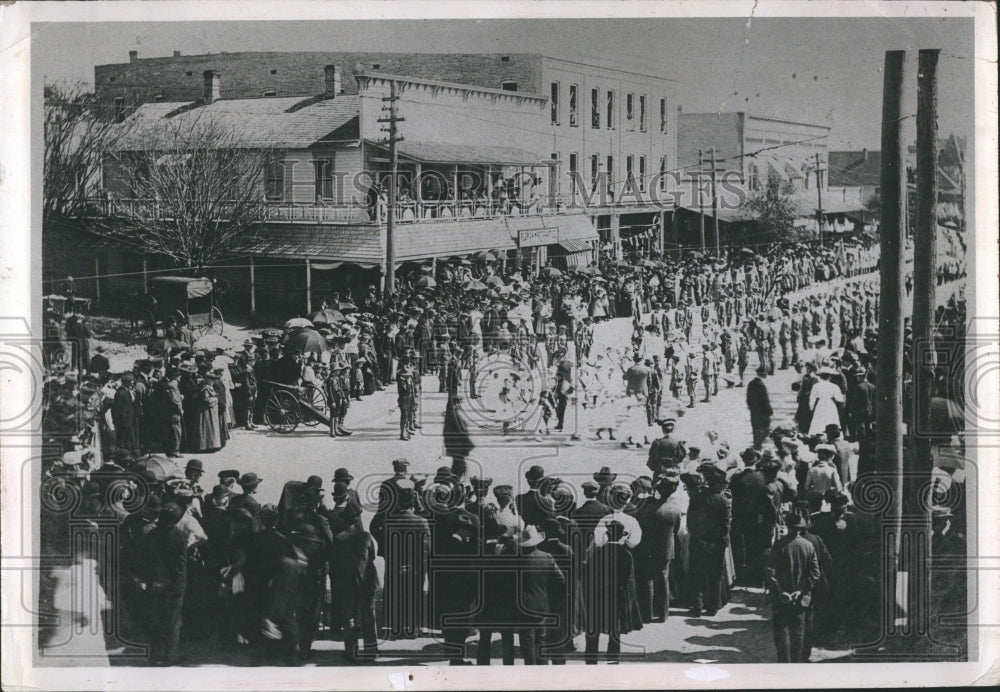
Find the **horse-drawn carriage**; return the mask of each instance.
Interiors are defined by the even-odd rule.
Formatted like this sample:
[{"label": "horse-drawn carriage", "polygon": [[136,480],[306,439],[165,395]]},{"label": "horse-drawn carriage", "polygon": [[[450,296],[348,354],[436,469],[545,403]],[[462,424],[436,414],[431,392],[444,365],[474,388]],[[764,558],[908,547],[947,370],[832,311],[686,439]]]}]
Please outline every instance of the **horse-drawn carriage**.
[{"label": "horse-drawn carriage", "polygon": [[160,276],[150,279],[148,293],[136,299],[130,307],[131,330],[142,340],[148,341],[162,334],[162,328],[169,324],[186,324],[193,330],[197,338],[211,333],[222,335],[224,327],[223,314],[214,301],[214,284],[212,280],[204,277],[195,278],[178,276]]},{"label": "horse-drawn carriage", "polygon": [[264,405],[264,421],[272,431],[284,434],[293,432],[300,423],[308,427],[315,427],[321,423],[330,425],[330,413],[326,395],[320,387],[310,383],[297,386],[270,381],[264,381],[269,390]]}]

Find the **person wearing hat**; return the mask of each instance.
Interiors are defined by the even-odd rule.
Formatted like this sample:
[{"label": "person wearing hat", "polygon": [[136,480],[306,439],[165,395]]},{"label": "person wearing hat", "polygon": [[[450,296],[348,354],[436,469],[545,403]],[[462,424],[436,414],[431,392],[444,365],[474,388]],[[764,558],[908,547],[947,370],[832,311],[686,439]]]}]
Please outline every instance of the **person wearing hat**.
[{"label": "person wearing hat", "polygon": [[233,382],[234,415],[235,425],[242,425],[248,430],[254,430],[256,426],[253,419],[258,391],[258,385],[255,367],[255,348],[254,342],[248,339],[243,342],[243,350],[235,358],[230,368]]},{"label": "person wearing hat", "polygon": [[838,493],[843,490],[843,486],[838,469],[833,465],[837,450],[831,443],[817,444],[814,450],[818,459],[808,471],[802,491],[799,495],[809,502],[811,508],[818,509],[828,491],[832,490]]},{"label": "person wearing hat", "polygon": [[354,478],[346,468],[342,467],[335,470],[334,476],[332,480],[334,484],[333,498],[336,504],[333,512],[340,515],[347,505],[355,506],[360,512],[362,505],[359,495],[355,489],[349,487]]},{"label": "person wearing hat", "polygon": [[646,464],[655,477],[667,469],[679,466],[682,462],[685,454],[684,444],[674,438],[673,434],[676,423],[676,418],[664,418],[659,421],[663,435],[654,441],[650,447],[649,453]]},{"label": "person wearing hat", "polygon": [[385,626],[393,638],[411,638],[419,636],[425,621],[427,604],[423,596],[423,587],[428,571],[430,556],[431,532],[428,520],[415,514],[416,487],[413,481],[398,474],[392,482],[393,495],[390,507],[381,514],[377,513],[370,525],[370,530],[378,545],[378,554],[385,558]]},{"label": "person wearing hat", "polygon": [[154,665],[163,666],[176,665],[179,661],[178,653],[182,620],[182,609],[187,583],[187,559],[188,543],[187,536],[177,525],[185,514],[185,510],[173,501],[163,506],[159,514],[156,527],[150,534],[152,565],[151,573],[152,581],[149,586],[151,618],[150,629],[153,638],[151,642],[151,658]]},{"label": "person wearing hat", "polygon": [[612,509],[598,498],[601,487],[597,482],[586,481],[580,485],[584,496],[584,502],[578,507],[571,511],[571,518],[577,522],[581,536],[581,545],[585,547],[593,541],[594,532],[600,520],[611,513]]},{"label": "person wearing hat", "polygon": [[844,396],[840,387],[830,380],[836,372],[830,367],[823,367],[818,372],[820,380],[812,385],[809,396],[809,409],[811,413],[811,418],[807,434],[816,435],[823,431],[828,424],[840,424],[838,404],[844,404]]},{"label": "person wearing hat", "polygon": [[808,516],[800,512],[793,512],[786,522],[788,534],[777,541],[766,557],[765,585],[771,602],[775,644],[779,663],[803,663],[809,661],[805,656],[807,610],[811,607],[813,590],[821,577],[819,559],[815,547],[803,535],[810,526]]},{"label": "person wearing hat", "polygon": [[555,511],[554,502],[548,497],[541,495],[540,486],[545,476],[544,468],[534,464],[526,471],[525,476],[529,489],[525,492],[516,496],[515,505],[518,515],[523,519],[525,524],[538,526],[546,517],[554,515]]},{"label": "person wearing hat", "polygon": [[137,457],[141,454],[139,434],[139,428],[142,418],[142,404],[134,390],[134,384],[135,378],[132,372],[125,372],[121,377],[121,385],[115,393],[111,409],[113,423],[115,431],[116,445],[127,450],[132,453],[133,457]]},{"label": "person wearing hat", "polygon": [[773,412],[767,388],[763,380],[767,377],[767,369],[764,365],[757,368],[756,375],[747,385],[746,402],[750,413],[753,443],[756,450],[760,448],[770,431]]},{"label": "person wearing hat", "polygon": [[698,618],[703,614],[709,617],[713,616],[723,604],[723,589],[725,577],[725,552],[729,544],[732,513],[730,499],[723,493],[726,483],[726,475],[711,462],[705,462],[697,468],[703,480],[702,487],[690,496],[687,518],[689,541],[688,574],[692,592],[691,615]]},{"label": "person wearing hat", "polygon": [[557,616],[557,624],[547,630],[545,638],[548,657],[554,665],[564,665],[566,661],[566,654],[574,651],[572,639],[583,627],[585,614],[576,556],[573,549],[566,543],[568,539],[563,530],[561,521],[553,516],[542,522],[539,529],[544,538],[537,546],[537,550],[551,555],[562,573],[565,585],[563,589],[550,594],[550,607]]},{"label": "person wearing hat", "polygon": [[[488,541],[493,540],[497,548],[501,547],[498,542],[502,540],[504,536],[511,537],[518,535],[525,529],[525,523],[519,514],[514,501],[512,485],[496,485],[493,489],[493,494],[496,501],[496,505],[487,505],[486,510],[487,521],[484,525],[484,540]],[[497,536],[491,536],[494,532]],[[495,523],[495,527],[490,526]]]},{"label": "person wearing hat", "polygon": [[254,496],[262,480],[256,473],[245,473],[236,481],[243,491],[242,494],[237,494],[232,497],[230,501],[230,509],[234,510],[243,509],[247,510],[254,518],[258,517],[260,512],[260,504]]},{"label": "person wearing hat", "polygon": [[588,606],[586,616],[587,620],[585,658],[586,664],[596,664],[599,656],[599,638],[602,633],[609,636],[607,655],[609,662],[617,662],[620,652],[622,635],[642,628],[642,619],[638,602],[633,559],[630,551],[624,544],[629,538],[627,530],[620,520],[610,520],[603,525],[603,540],[595,542],[588,547],[583,563],[582,582],[585,602]]},{"label": "person wearing hat", "polygon": [[407,442],[416,429],[416,406],[419,382],[419,378],[415,367],[412,363],[409,351],[404,351],[399,357],[398,366],[395,376],[397,387],[397,403],[400,413],[400,439]]},{"label": "person wearing hat", "polygon": [[351,433],[342,427],[343,419],[342,413],[349,404],[348,390],[345,390],[342,375],[344,368],[348,367],[344,359],[331,356],[328,372],[323,384],[329,406],[328,412],[329,418],[329,437],[347,436]]},{"label": "person wearing hat", "polygon": [[[340,603],[340,621],[345,649],[349,661],[369,663],[374,661],[378,652],[377,628],[375,618],[375,598],[379,583],[375,565],[376,548],[371,535],[361,527],[361,506],[349,505],[343,509],[342,518],[347,527],[334,537],[330,563],[331,586]],[[358,640],[360,636],[363,642],[363,650],[359,649]]]},{"label": "person wearing hat", "polygon": [[669,584],[670,562],[674,559],[679,541],[679,533],[683,511],[683,507],[673,495],[679,485],[679,474],[676,469],[670,469],[667,473],[659,476],[655,481],[652,498],[640,506],[636,516],[642,535],[639,545],[633,550],[639,606],[643,622],[664,622],[668,616],[670,599]]},{"label": "person wearing hat", "polygon": [[730,533],[732,551],[737,583],[746,584],[760,583],[761,575],[759,568],[755,575],[748,547],[756,518],[757,502],[767,481],[757,466],[762,453],[750,446],[739,455],[746,466],[729,478],[729,488],[732,498],[732,527]]}]

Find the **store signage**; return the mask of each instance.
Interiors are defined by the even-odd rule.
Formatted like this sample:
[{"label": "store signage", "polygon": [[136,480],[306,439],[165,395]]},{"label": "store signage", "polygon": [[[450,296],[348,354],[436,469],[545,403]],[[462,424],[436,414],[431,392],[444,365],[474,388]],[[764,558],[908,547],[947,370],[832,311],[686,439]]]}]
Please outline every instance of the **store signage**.
[{"label": "store signage", "polygon": [[525,229],[519,230],[518,238],[520,247],[531,247],[558,244],[559,228],[539,228],[537,229]]}]

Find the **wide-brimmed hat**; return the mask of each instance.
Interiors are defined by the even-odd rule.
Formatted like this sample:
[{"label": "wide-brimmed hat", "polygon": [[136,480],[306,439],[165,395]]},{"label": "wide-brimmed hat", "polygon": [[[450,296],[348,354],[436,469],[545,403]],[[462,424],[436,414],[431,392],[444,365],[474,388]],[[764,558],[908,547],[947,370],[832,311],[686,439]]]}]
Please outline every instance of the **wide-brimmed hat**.
[{"label": "wide-brimmed hat", "polygon": [[528,524],[521,533],[518,539],[518,542],[521,547],[534,547],[541,543],[544,539],[543,535],[532,525]]},{"label": "wide-brimmed hat", "polygon": [[255,487],[261,483],[263,479],[254,473],[245,473],[237,481],[241,487]]},{"label": "wide-brimmed hat", "polygon": [[817,454],[823,452],[827,453],[831,455],[836,455],[837,451],[833,445],[827,444],[817,444],[813,451]]},{"label": "wide-brimmed hat", "polygon": [[211,494],[206,498],[208,502],[217,508],[222,506],[233,495],[224,485],[218,484],[213,487]]},{"label": "wide-brimmed hat", "polygon": [[793,510],[786,517],[786,527],[793,529],[806,529],[811,528],[812,524],[809,516],[806,512]]},{"label": "wide-brimmed hat", "polygon": [[600,486],[610,486],[617,478],[617,473],[612,473],[609,467],[605,466],[593,474],[594,479]]},{"label": "wide-brimmed hat", "polygon": [[493,492],[494,496],[498,497],[502,495],[506,495],[509,496],[513,494],[513,486],[505,484],[501,484],[503,485],[498,485],[493,488]]}]

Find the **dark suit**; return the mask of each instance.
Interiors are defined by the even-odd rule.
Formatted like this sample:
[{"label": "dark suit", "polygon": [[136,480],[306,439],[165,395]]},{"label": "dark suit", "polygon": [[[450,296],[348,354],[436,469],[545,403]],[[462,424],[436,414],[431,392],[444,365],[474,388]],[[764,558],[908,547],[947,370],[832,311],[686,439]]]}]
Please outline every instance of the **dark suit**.
[{"label": "dark suit", "polygon": [[650,447],[647,463],[647,467],[656,474],[666,468],[678,466],[683,460],[685,453],[683,445],[673,437],[664,436],[655,440]]},{"label": "dark suit", "polygon": [[333,588],[339,592],[342,605],[342,623],[345,648],[349,657],[353,660],[358,656],[357,641],[359,630],[364,642],[364,652],[367,657],[373,655],[377,649],[377,636],[375,618],[375,594],[379,583],[374,563],[376,553],[374,542],[368,533],[355,526],[334,536],[331,566],[331,580]]},{"label": "dark suit", "polygon": [[536,490],[532,489],[525,493],[515,496],[515,503],[518,513],[523,519],[526,524],[538,525],[545,519],[554,515],[555,509],[553,501],[546,497],[542,497]]},{"label": "dark suit", "polygon": [[412,509],[395,511],[384,517],[383,533],[379,540],[380,554],[385,556],[385,583],[383,594],[385,605],[385,622],[392,636],[417,636],[425,622],[426,602],[423,589],[430,558],[431,531],[427,520],[415,514]]},{"label": "dark suit", "polygon": [[562,573],[565,583],[549,593],[550,606],[557,619],[555,626],[548,629],[546,635],[546,646],[542,651],[541,659],[550,658],[554,664],[565,664],[566,658],[565,653],[573,651],[572,640],[574,635],[578,630],[577,624],[582,628],[582,594],[580,590],[578,556],[570,546],[554,538],[548,538],[537,546],[537,550],[551,555]]},{"label": "dark suit", "polygon": [[261,508],[260,504],[253,495],[245,493],[236,495],[231,498],[229,508],[233,510],[238,509],[245,509],[255,518],[259,517]]},{"label": "dark suit", "polygon": [[789,594],[797,591],[803,594],[810,594],[814,586],[820,579],[819,559],[811,542],[793,532],[776,543],[769,554],[767,584],[773,603],[773,623],[778,662],[807,662],[804,658],[806,608],[793,604],[783,604],[777,599],[781,593]]},{"label": "dark suit", "polygon": [[754,446],[759,449],[770,431],[771,419],[773,411],[766,386],[760,377],[756,377],[747,384],[746,400],[750,413]]},{"label": "dark suit", "polygon": [[862,439],[869,436],[875,416],[876,388],[872,383],[866,380],[856,384],[853,388],[848,391],[847,400],[847,410],[849,415],[851,432],[854,439]]},{"label": "dark suit", "polygon": [[[441,630],[450,664],[458,664],[463,658],[465,639],[469,631],[469,616],[478,586],[479,572],[471,561],[480,551],[480,529],[479,518],[463,509],[456,509],[448,514],[435,514],[432,529],[432,548],[429,578],[435,626]],[[455,560],[470,560],[468,569],[455,569]],[[439,569],[436,561],[439,557],[448,560],[449,564]]]},{"label": "dark suit", "polygon": [[735,571],[739,581],[756,580],[758,586],[762,576],[758,568],[756,575],[752,574],[752,567],[748,547],[748,539],[755,517],[756,502],[766,482],[764,474],[752,468],[746,468],[733,476],[729,483],[732,500],[733,522],[730,532]]},{"label": "dark suit", "polygon": [[688,510],[689,550],[689,568],[694,610],[712,614],[722,606],[722,590],[725,573],[725,549],[728,545],[731,520],[731,509],[730,500],[720,492],[703,491],[691,497]]},{"label": "dark suit", "polygon": [[670,562],[675,557],[675,547],[679,540],[679,532],[682,516],[677,504],[668,498],[644,503],[637,513],[636,518],[642,530],[642,539],[633,552],[635,563],[637,589],[640,609],[644,621],[648,622],[655,618],[667,618],[670,603],[668,583]]},{"label": "dark suit", "polygon": [[134,457],[138,457],[140,453],[139,442],[139,425],[142,414],[141,402],[135,392],[122,385],[116,392],[112,404],[112,417],[116,431],[117,447],[130,451]]},{"label": "dark suit", "polygon": [[152,653],[154,661],[176,664],[179,644],[184,596],[187,582],[187,539],[185,534],[175,526],[166,527],[158,526],[152,534],[155,582],[152,587],[153,613],[153,623],[151,629],[153,634]]},{"label": "dark suit", "polygon": [[611,513],[611,509],[605,504],[595,499],[588,499],[582,505],[571,512],[571,517],[577,522],[579,529],[576,536],[567,536],[573,549],[578,554],[582,554],[593,541],[594,532],[600,519]]}]

